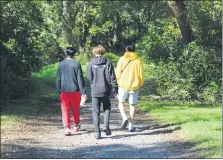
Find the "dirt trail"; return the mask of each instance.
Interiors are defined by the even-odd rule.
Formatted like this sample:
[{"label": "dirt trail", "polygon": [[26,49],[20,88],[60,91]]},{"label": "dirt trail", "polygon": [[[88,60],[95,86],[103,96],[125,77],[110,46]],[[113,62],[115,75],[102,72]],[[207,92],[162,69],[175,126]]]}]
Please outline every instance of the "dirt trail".
[{"label": "dirt trail", "polygon": [[[178,135],[174,131],[180,128],[176,126],[167,124],[163,125],[159,125],[150,115],[145,113],[140,110],[137,110],[136,117],[136,123],[137,131],[133,132],[123,131],[118,128],[121,122],[121,117],[115,100],[112,100],[112,106],[110,126],[112,132],[112,136],[106,136],[102,132],[102,139],[96,140],[94,137],[94,130],[92,120],[91,103],[86,103],[84,107],[81,108],[81,130],[76,134],[72,134],[72,136],[67,137],[63,135],[63,129],[61,120],[59,99],[52,99],[45,102],[41,105],[47,106],[53,110],[57,110],[55,114],[44,114],[44,110],[37,115],[27,116],[25,122],[10,126],[8,125],[1,128],[1,158],[79,158],[139,158],[199,158],[200,151],[196,149],[194,145],[186,142]],[[103,112],[101,115],[101,124],[103,120]]]}]

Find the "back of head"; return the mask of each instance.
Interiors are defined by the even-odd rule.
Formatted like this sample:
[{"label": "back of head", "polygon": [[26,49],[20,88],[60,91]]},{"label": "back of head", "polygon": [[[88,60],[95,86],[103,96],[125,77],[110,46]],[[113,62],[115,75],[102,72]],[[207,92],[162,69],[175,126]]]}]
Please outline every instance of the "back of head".
[{"label": "back of head", "polygon": [[105,52],[105,48],[101,45],[97,45],[99,46],[94,47],[92,50],[93,55],[103,55]]},{"label": "back of head", "polygon": [[125,51],[134,52],[135,51],[135,47],[131,45],[127,45],[125,49],[127,50]]},{"label": "back of head", "polygon": [[67,57],[73,57],[76,51],[76,49],[72,47],[68,47],[65,49],[65,53]]}]

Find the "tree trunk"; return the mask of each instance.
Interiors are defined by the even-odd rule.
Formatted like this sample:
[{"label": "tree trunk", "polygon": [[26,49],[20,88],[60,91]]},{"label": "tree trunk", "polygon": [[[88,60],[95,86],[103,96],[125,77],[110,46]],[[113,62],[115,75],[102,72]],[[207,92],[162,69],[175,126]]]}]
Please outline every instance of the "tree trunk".
[{"label": "tree trunk", "polygon": [[113,44],[112,44],[114,48],[115,51],[118,52],[119,52],[120,46],[120,26],[119,25],[120,21],[118,13],[117,12],[115,16],[114,14],[114,29],[112,41]]},{"label": "tree trunk", "polygon": [[70,17],[71,5],[71,1],[62,1],[63,9],[62,17],[63,21],[63,35],[65,39],[68,43],[70,45],[74,44],[73,43],[72,30],[72,26],[70,24]]},{"label": "tree trunk", "polygon": [[184,4],[183,0],[177,0],[173,1],[167,1],[169,6],[171,9],[178,22],[182,34],[183,40],[184,43],[187,44],[193,41],[194,40],[194,36],[193,35],[192,30],[188,21],[188,20],[186,12],[185,4]]}]

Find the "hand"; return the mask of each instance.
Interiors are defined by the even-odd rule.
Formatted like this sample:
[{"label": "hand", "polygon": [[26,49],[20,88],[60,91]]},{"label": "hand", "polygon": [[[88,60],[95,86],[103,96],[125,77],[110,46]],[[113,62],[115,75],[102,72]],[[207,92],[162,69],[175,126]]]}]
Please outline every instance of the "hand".
[{"label": "hand", "polygon": [[86,100],[87,99],[87,95],[85,94],[84,94],[80,97]]},{"label": "hand", "polygon": [[82,95],[81,98],[80,106],[83,106],[87,99],[87,95]]},{"label": "hand", "polygon": [[117,98],[118,100],[118,93],[116,93],[114,95],[116,100]]}]

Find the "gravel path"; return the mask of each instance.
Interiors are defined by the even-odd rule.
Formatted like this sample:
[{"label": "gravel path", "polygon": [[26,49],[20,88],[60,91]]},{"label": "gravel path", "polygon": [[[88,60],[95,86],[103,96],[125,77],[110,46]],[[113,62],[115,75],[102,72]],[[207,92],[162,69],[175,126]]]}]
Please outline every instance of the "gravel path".
[{"label": "gravel path", "polygon": [[[102,131],[102,139],[96,140],[94,137],[94,132],[91,109],[91,103],[86,103],[84,107],[81,108],[81,128],[79,132],[68,137],[64,136],[60,112],[60,104],[58,99],[54,99],[43,103],[52,109],[57,110],[57,115],[44,114],[44,111],[38,115],[31,116],[27,116],[25,122],[10,126],[8,125],[1,127],[1,158],[67,158],[65,159],[72,158],[118,158],[200,158],[199,152],[194,145],[184,141],[183,138],[178,135],[173,131],[181,129],[173,124],[172,125],[168,124],[162,125],[157,124],[154,118],[138,109],[136,113],[136,123],[135,125],[137,128],[136,132],[130,132],[121,130],[117,127],[121,124],[121,117],[118,109],[116,100],[112,100],[112,106],[110,125],[112,132],[112,136],[106,136]],[[103,120],[103,112],[101,115],[101,124]]]}]

